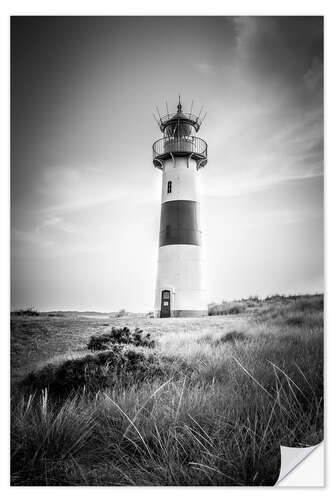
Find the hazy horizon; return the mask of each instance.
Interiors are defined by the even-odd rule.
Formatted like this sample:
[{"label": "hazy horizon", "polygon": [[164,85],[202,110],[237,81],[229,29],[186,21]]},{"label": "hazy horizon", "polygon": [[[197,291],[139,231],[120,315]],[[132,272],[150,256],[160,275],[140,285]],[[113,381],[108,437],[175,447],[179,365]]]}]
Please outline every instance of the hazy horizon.
[{"label": "hazy horizon", "polygon": [[161,135],[152,116],[156,105],[164,113],[166,99],[170,111],[175,110],[179,92],[186,112],[193,98],[196,113],[203,106],[208,113],[199,134],[208,144],[208,164],[200,173],[202,188],[201,210],[206,258],[208,302],[274,294],[321,293],[324,287],[323,267],[323,17],[56,17],[12,17],[11,158],[11,279],[12,309],[33,306],[40,310],[115,311],[123,308],[135,312],[152,311],[157,264],[160,206],[161,172],[153,167],[151,146]]}]

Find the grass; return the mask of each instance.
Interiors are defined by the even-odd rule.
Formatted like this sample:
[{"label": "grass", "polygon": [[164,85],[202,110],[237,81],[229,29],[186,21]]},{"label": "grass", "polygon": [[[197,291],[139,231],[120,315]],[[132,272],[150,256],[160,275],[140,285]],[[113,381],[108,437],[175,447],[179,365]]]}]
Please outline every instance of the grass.
[{"label": "grass", "polygon": [[[308,446],[321,442],[323,434],[323,297],[318,295],[301,297],[274,297],[264,301],[251,299],[251,306],[243,302],[244,312],[199,318],[152,319],[147,317],[108,318],[104,315],[93,318],[70,314],[65,318],[47,317],[28,320],[19,316],[13,319],[12,360],[13,387],[12,392],[12,484],[19,485],[273,485],[278,478],[280,462],[279,444],[287,446]],[[125,326],[131,329],[139,328],[155,342],[155,349],[119,344],[108,346],[107,350],[92,352],[86,349],[91,336],[110,335],[113,327],[120,329]],[[24,356],[24,346],[30,347],[37,338],[33,360]],[[54,354],[53,345],[58,345]]]}]

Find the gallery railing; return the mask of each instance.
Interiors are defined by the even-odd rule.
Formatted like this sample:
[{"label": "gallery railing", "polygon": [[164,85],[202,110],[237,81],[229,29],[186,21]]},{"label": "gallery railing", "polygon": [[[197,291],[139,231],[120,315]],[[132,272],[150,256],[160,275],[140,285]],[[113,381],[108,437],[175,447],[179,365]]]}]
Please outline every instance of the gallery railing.
[{"label": "gallery railing", "polygon": [[201,163],[207,164],[207,143],[201,138],[194,136],[185,136],[183,137],[164,137],[156,141],[153,145],[153,162],[155,166],[160,166],[161,161],[172,155],[189,156],[193,157],[193,159],[201,161],[200,166],[205,166]]}]

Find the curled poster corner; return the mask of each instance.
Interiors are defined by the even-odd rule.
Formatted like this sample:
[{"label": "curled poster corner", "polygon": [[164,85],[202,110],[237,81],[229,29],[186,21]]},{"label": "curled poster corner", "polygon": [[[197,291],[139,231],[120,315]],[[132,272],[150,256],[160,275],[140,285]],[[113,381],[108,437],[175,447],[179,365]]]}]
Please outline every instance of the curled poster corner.
[{"label": "curled poster corner", "polygon": [[279,477],[276,483],[276,485],[282,486],[281,481],[304,460],[316,449],[324,443],[319,443],[318,445],[301,448],[302,447],[290,447],[280,446],[281,460],[281,464]]}]

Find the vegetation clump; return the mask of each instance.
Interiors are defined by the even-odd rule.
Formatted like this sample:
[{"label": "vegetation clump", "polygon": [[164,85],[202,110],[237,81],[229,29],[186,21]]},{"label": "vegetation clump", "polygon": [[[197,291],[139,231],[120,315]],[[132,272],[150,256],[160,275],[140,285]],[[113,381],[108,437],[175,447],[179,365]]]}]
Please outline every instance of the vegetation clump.
[{"label": "vegetation clump", "polygon": [[88,390],[95,391],[112,387],[117,383],[125,387],[132,383],[136,383],[157,378],[163,374],[162,364],[157,356],[153,353],[147,354],[144,352],[123,349],[119,346],[114,346],[112,350],[105,351],[93,354],[89,354],[79,358],[69,359],[60,364],[49,363],[39,370],[31,372],[25,377],[21,383],[21,387],[30,392],[38,391],[47,388],[52,395],[63,396],[84,387]]},{"label": "vegetation clump", "polygon": [[121,309],[116,313],[116,317],[119,318],[127,315],[128,314],[126,310],[125,309]]},{"label": "vegetation clump", "polygon": [[133,333],[128,327],[118,328],[113,327],[111,332],[105,333],[101,335],[95,335],[91,336],[87,346],[89,350],[93,351],[106,350],[115,345],[115,344],[132,345],[138,347],[155,348],[155,342],[150,339],[150,334],[143,335],[143,331],[136,327]]},{"label": "vegetation clump", "polygon": [[284,305],[294,312],[307,313],[322,311],[324,306],[324,299],[323,294],[309,295],[285,295],[275,294],[262,299],[261,299],[256,296],[252,296],[238,300],[230,301],[223,301],[220,303],[212,303],[208,305],[208,315],[212,316],[219,315],[232,315],[245,313],[264,314],[268,312],[275,311]]},{"label": "vegetation clump", "polygon": [[38,310],[32,307],[28,307],[28,308],[16,310],[12,312],[13,315],[20,316],[39,316],[40,314]]}]

